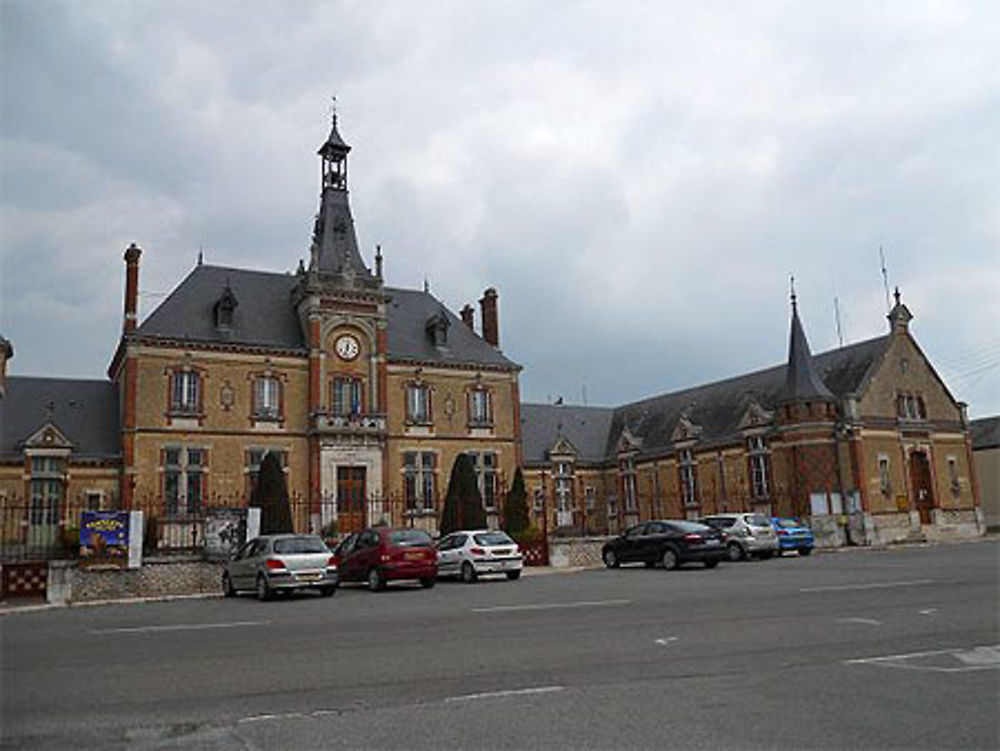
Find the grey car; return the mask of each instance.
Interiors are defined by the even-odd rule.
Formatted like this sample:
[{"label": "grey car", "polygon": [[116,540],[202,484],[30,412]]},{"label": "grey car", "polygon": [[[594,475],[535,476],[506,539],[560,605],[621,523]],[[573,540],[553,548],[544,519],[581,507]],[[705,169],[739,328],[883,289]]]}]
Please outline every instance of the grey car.
[{"label": "grey car", "polygon": [[699,521],[713,527],[724,533],[726,537],[726,547],[730,561],[739,561],[751,556],[767,559],[778,553],[780,549],[778,538],[768,517],[759,513],[742,512],[718,514],[706,517]]},{"label": "grey car", "polygon": [[302,589],[314,589],[324,596],[334,595],[338,584],[338,572],[331,552],[321,538],[315,535],[293,534],[281,534],[256,537],[245,543],[226,565],[222,577],[223,592],[228,597],[232,597],[243,591],[254,591],[260,601],[270,600],[275,592],[289,592]]}]

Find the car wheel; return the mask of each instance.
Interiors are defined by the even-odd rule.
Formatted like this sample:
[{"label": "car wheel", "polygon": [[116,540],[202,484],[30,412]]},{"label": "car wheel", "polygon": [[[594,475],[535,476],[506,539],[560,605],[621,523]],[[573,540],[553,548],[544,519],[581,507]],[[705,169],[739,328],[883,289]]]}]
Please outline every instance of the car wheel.
[{"label": "car wheel", "polygon": [[718,566],[718,560],[706,560],[703,562],[706,569],[712,569]]},{"label": "car wheel", "polygon": [[269,601],[272,597],[272,592],[267,582],[266,578],[263,574],[259,574],[256,580],[256,595],[258,600],[262,602]]},{"label": "car wheel", "polygon": [[742,546],[735,542],[732,542],[727,545],[727,552],[730,561],[735,562],[743,560],[745,556]]},{"label": "car wheel", "polygon": [[330,597],[335,595],[337,587],[335,586],[326,586],[319,589],[321,597]]},{"label": "car wheel", "polygon": [[617,555],[613,549],[606,549],[603,553],[602,557],[605,565],[608,568],[617,568],[620,563]]},{"label": "car wheel", "polygon": [[515,580],[519,579],[521,575],[521,571],[510,571],[506,572],[506,577],[507,575],[508,580]]},{"label": "car wheel", "polygon": [[372,568],[368,574],[368,584],[370,591],[374,592],[382,590],[385,586],[385,581],[381,572],[376,568]]},{"label": "car wheel", "polygon": [[762,560],[766,560],[770,559],[773,555],[771,551],[764,551],[760,553],[758,557]]},{"label": "car wheel", "polygon": [[680,561],[677,552],[672,548],[667,547],[662,553],[661,560],[663,566],[665,570],[675,570],[679,565]]},{"label": "car wheel", "polygon": [[467,561],[462,564],[461,571],[461,580],[465,583],[470,584],[475,583],[477,579],[477,575],[472,564]]},{"label": "car wheel", "polygon": [[224,572],[222,576],[222,587],[224,596],[228,598],[236,597],[237,593],[232,583],[230,576],[228,572]]},{"label": "car wheel", "polygon": [[433,588],[436,583],[436,578],[432,577],[428,577],[420,579],[420,583],[422,587],[426,589]]},{"label": "car wheel", "polygon": [[806,556],[810,555],[812,551],[812,550],[811,546],[806,548],[800,548],[798,552],[800,556]]}]

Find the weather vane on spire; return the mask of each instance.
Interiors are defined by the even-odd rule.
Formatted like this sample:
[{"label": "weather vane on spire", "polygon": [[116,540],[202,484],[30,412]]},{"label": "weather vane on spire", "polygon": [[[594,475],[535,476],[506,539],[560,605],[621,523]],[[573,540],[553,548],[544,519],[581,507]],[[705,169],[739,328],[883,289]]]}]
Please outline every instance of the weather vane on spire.
[{"label": "weather vane on spire", "polygon": [[794,275],[790,273],[790,294],[791,302],[794,308],[796,305],[797,297],[795,292],[794,279]]},{"label": "weather vane on spire", "polygon": [[331,95],[331,104],[330,108],[331,118],[334,124],[336,123],[337,113],[337,99],[336,95]]}]

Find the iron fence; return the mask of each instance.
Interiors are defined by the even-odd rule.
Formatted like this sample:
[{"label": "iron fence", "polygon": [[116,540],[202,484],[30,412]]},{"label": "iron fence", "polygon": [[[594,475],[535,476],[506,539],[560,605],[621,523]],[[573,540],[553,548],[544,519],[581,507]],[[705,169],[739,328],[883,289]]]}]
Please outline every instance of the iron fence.
[{"label": "iron fence", "polygon": [[[134,510],[143,511],[143,551],[146,556],[190,555],[203,553],[206,543],[206,521],[218,509],[245,509],[258,505],[245,496],[210,496],[195,505],[168,503],[161,497],[145,496],[134,499],[129,509],[122,509],[116,502],[101,503],[88,496],[57,499],[33,499],[27,502],[16,497],[0,500],[0,561],[8,562],[75,558],[79,555],[81,519],[83,511],[113,511]],[[319,534],[332,543],[350,533],[374,524],[420,528],[433,535],[438,533],[441,504],[438,500],[428,503],[415,504],[400,496],[374,496],[339,505],[332,497],[308,498],[294,495],[288,499],[295,532]],[[489,527],[502,527],[502,519],[499,506],[487,510]]]}]

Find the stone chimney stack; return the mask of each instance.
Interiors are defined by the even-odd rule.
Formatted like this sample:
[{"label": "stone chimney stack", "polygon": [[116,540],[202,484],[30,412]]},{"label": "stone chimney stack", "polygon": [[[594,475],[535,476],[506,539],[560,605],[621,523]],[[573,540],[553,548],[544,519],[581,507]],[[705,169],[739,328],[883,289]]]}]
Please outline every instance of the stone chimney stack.
[{"label": "stone chimney stack", "polygon": [[461,309],[461,319],[466,326],[472,331],[474,331],[474,309],[471,305],[467,304]]},{"label": "stone chimney stack", "polygon": [[496,290],[492,287],[485,289],[483,296],[480,300],[480,304],[482,323],[482,335],[483,339],[493,346],[499,348],[498,305],[498,296]]},{"label": "stone chimney stack", "polygon": [[126,263],[126,284],[124,304],[124,314],[123,333],[127,335],[134,331],[137,325],[138,288],[139,262],[142,251],[133,243],[125,250],[124,259]]}]

